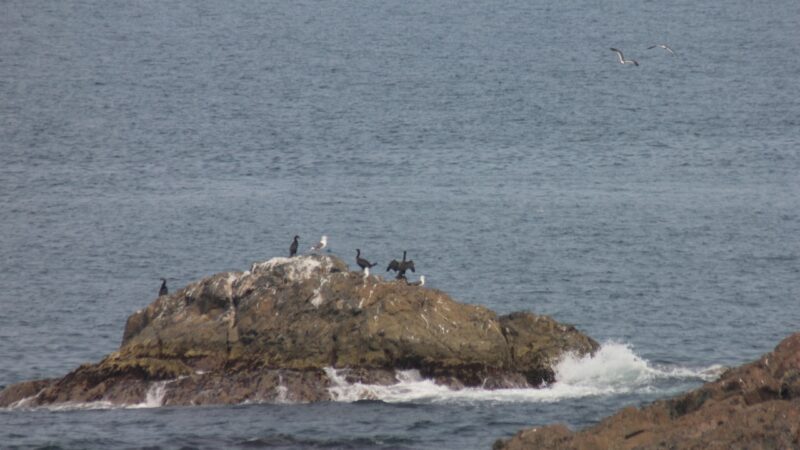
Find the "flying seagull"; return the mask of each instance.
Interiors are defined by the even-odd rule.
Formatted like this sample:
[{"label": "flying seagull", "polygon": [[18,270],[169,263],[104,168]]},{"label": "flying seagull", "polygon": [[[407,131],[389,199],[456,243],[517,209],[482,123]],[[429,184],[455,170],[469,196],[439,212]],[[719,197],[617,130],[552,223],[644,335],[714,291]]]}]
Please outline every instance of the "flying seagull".
[{"label": "flying seagull", "polygon": [[648,49],[652,49],[658,47],[663,49],[670,53],[673,56],[675,56],[675,52],[666,44],[657,44],[659,45],[655,45],[648,47]]},{"label": "flying seagull", "polygon": [[327,236],[323,235],[320,240],[320,242],[312,246],[311,249],[313,251],[319,251],[327,247]]},{"label": "flying seagull", "polygon": [[635,60],[630,60],[624,59],[623,53],[619,50],[615,48],[610,48],[610,50],[616,53],[620,64],[633,64],[638,67],[639,63]]}]

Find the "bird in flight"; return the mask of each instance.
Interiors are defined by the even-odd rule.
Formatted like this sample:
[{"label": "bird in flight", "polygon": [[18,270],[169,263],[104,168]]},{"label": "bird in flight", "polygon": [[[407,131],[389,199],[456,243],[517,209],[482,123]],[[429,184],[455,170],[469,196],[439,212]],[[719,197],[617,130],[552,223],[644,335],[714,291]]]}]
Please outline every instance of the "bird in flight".
[{"label": "bird in flight", "polygon": [[635,60],[630,59],[630,60],[624,58],[623,53],[619,50],[615,48],[610,48],[610,50],[616,53],[620,64],[633,64],[638,67],[639,63]]},{"label": "bird in flight", "polygon": [[648,49],[652,49],[658,47],[663,49],[670,53],[673,56],[675,56],[675,52],[666,44],[657,44],[659,45],[655,45],[648,47]]}]

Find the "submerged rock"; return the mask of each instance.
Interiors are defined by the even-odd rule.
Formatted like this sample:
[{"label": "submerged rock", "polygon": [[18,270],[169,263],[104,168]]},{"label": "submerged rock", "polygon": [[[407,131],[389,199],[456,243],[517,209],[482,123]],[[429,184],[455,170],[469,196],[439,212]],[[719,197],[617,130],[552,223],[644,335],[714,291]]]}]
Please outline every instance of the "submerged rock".
[{"label": "submerged rock", "polygon": [[598,344],[574,328],[525,311],[501,317],[484,307],[458,303],[440,291],[349,271],[347,265],[336,257],[314,255],[291,258],[275,258],[252,266],[248,272],[226,272],[200,280],[172,294],[161,297],[128,318],[120,349],[96,364],[83,365],[61,379],[15,384],[0,392],[0,407],[23,401],[29,406],[68,402],[108,402],[112,404],[216,404],[249,402],[304,402],[330,400],[331,378],[326,370],[348,368],[346,379],[371,384],[396,384],[395,370],[415,369],[424,377],[452,387],[481,386],[486,388],[533,387],[554,381],[553,365],[567,352],[582,355],[596,351]]},{"label": "submerged rock", "polygon": [[575,432],[562,425],[554,425],[523,430],[507,441],[497,441],[493,447],[498,450],[537,449],[715,449],[779,449],[800,448],[800,332],[785,339],[771,352],[754,362],[725,372],[719,379],[686,394],[670,399],[657,401],[641,409],[629,407],[591,427]]}]

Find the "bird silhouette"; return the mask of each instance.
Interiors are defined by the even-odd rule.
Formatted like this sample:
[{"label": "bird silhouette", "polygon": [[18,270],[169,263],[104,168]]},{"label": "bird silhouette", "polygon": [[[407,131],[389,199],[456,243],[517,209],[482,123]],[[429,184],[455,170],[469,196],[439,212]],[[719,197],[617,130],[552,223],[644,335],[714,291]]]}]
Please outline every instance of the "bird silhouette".
[{"label": "bird silhouette", "polygon": [[398,261],[394,259],[390,262],[388,267],[387,267],[386,271],[392,270],[398,273],[396,279],[405,279],[405,272],[410,269],[413,272],[415,272],[415,268],[413,260],[406,260],[406,251],[404,251],[402,261]]},{"label": "bird silhouette", "polygon": [[363,270],[367,270],[372,267],[373,267],[378,264],[376,263],[371,263],[367,260],[366,259],[361,257],[361,253],[360,249],[356,249],[357,253],[356,258],[357,265]]}]

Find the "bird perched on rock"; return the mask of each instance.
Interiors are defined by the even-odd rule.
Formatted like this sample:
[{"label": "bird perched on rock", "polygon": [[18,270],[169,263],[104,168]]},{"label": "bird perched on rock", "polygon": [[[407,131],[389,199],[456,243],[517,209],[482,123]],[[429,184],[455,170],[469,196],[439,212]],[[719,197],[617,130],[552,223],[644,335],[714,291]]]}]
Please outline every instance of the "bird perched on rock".
[{"label": "bird perched on rock", "polygon": [[357,265],[363,270],[367,270],[372,267],[373,267],[378,264],[376,263],[371,263],[367,260],[366,259],[361,257],[360,254],[360,249],[356,249],[357,253],[356,258]]},{"label": "bird perched on rock", "polygon": [[420,287],[425,285],[425,276],[423,275],[421,275],[418,281],[414,282],[408,282],[409,285],[416,286],[420,286]]},{"label": "bird perched on rock", "polygon": [[298,242],[299,236],[295,235],[289,249],[290,255],[291,258],[297,254],[298,246]]},{"label": "bird perched on rock", "polygon": [[314,245],[311,247],[311,251],[317,252],[327,247],[327,236],[323,235],[318,243]]},{"label": "bird perched on rock", "polygon": [[411,260],[406,261],[406,251],[404,251],[402,261],[392,260],[386,270],[387,271],[392,270],[398,273],[397,274],[396,279],[405,279],[405,272],[410,269],[413,272],[415,272],[414,262]]},{"label": "bird perched on rock", "polygon": [[166,283],[166,279],[162,278],[161,279],[162,283],[159,290],[159,296],[169,295],[168,294],[168,289]]}]

